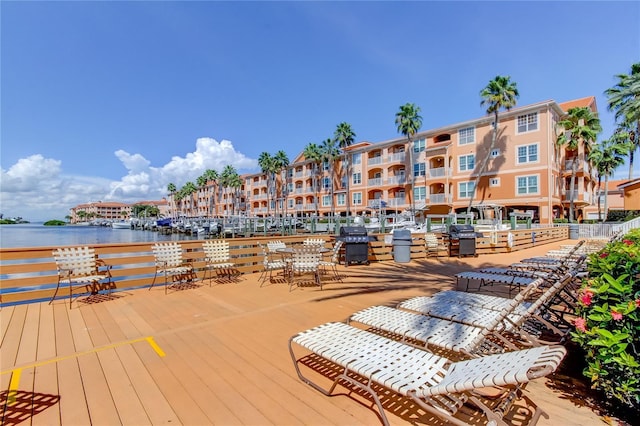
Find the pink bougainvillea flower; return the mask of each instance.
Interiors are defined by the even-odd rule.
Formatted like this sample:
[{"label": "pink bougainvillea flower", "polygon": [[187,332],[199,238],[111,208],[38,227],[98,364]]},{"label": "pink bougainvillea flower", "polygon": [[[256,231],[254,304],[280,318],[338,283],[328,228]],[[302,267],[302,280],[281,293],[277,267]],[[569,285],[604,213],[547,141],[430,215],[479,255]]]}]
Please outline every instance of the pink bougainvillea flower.
[{"label": "pink bougainvillea flower", "polygon": [[593,294],[592,290],[586,289],[585,289],[581,295],[580,297],[580,301],[586,306],[590,306],[592,302]]},{"label": "pink bougainvillea flower", "polygon": [[633,241],[626,239],[622,241],[627,245],[630,246],[634,244]]},{"label": "pink bougainvillea flower", "polygon": [[608,253],[604,252],[599,255],[600,258],[604,258],[608,256]]},{"label": "pink bougainvillea flower", "polygon": [[617,321],[623,320],[622,319],[623,317],[622,313],[617,312],[614,310],[612,310],[611,313],[612,318]]},{"label": "pink bougainvillea flower", "polygon": [[640,299],[636,299],[635,301],[636,307],[640,308]]},{"label": "pink bougainvillea flower", "polygon": [[576,318],[574,322],[576,329],[581,332],[586,332],[586,322],[584,318],[578,317],[580,318]]}]

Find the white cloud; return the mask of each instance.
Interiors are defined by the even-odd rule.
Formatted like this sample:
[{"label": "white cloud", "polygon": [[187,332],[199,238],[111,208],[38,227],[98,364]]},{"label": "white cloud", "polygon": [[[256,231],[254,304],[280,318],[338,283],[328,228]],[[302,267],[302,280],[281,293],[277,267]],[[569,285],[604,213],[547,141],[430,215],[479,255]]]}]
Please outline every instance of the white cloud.
[{"label": "white cloud", "polygon": [[166,164],[160,167],[155,167],[141,154],[132,154],[119,149],[113,154],[122,162],[128,173],[117,181],[94,176],[78,176],[65,174],[62,160],[46,158],[39,154],[21,159],[6,170],[0,168],[0,208],[5,217],[19,216],[32,222],[53,219],[62,219],[69,214],[69,209],[79,204],[98,201],[110,201],[133,202],[144,200],[158,200],[167,195],[167,185],[172,182],[179,188],[188,181],[194,182],[207,168],[221,172],[225,166],[231,164],[240,174],[257,168],[257,160],[251,159],[236,151],[231,142],[226,140],[219,142],[211,138],[199,138],[196,142],[195,151],[188,153],[183,157],[175,156]]}]

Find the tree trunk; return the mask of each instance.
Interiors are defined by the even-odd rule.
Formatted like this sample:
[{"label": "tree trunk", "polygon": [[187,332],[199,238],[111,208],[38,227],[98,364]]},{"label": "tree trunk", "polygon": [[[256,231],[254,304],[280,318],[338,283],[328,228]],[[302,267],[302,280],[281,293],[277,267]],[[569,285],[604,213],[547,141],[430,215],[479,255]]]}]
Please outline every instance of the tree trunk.
[{"label": "tree trunk", "polygon": [[[601,189],[602,191],[601,184],[601,176],[598,176],[598,221],[602,222],[601,205]],[[606,185],[606,181],[605,179],[605,183]]]},{"label": "tree trunk", "polygon": [[608,177],[610,176],[606,175],[605,176],[605,190],[604,209],[604,221],[602,222],[606,222],[608,215]]},{"label": "tree trunk", "polygon": [[491,143],[488,151],[482,163],[474,182],[473,190],[470,197],[469,204],[467,210],[467,214],[470,214],[471,209],[477,188],[480,179],[482,174],[485,170],[487,164],[494,147],[497,140],[499,117],[497,109],[494,114],[494,126]]},{"label": "tree trunk", "polygon": [[410,180],[409,190],[410,188],[410,202],[411,214],[415,223],[415,208],[414,185],[414,178],[413,150],[412,141],[410,137],[408,138],[409,160],[409,171],[408,175]]},{"label": "tree trunk", "polygon": [[570,183],[570,201],[569,220],[570,224],[574,222],[574,208],[575,186],[575,180],[577,172],[577,155],[572,162],[572,173]]}]

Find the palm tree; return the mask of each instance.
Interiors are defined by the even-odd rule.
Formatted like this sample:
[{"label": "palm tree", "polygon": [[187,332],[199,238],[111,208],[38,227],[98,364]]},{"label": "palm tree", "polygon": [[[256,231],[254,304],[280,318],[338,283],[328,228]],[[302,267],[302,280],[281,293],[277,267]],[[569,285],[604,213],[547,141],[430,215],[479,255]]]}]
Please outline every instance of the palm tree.
[{"label": "palm tree", "polygon": [[320,165],[322,160],[322,156],[321,149],[316,143],[310,143],[304,147],[303,154],[306,160],[312,162],[312,186],[314,195],[315,215],[317,216],[319,215],[318,202],[318,182]]},{"label": "palm tree", "polygon": [[286,213],[288,190],[288,176],[286,172],[289,165],[289,159],[287,155],[284,151],[280,150],[273,156],[274,164],[274,168],[276,173],[280,173],[280,181],[279,192],[277,187],[277,196],[283,200],[283,212],[286,217]]},{"label": "palm tree", "polygon": [[[560,146],[566,146],[568,151],[577,151],[582,146],[587,156],[591,149],[591,145],[596,139],[600,131],[602,130],[599,119],[589,107],[576,107],[570,109],[562,120],[557,124],[564,129],[557,138],[556,143]],[[578,164],[577,155],[572,162],[572,170],[570,184],[570,200],[569,221],[573,223],[574,217],[574,206],[575,182]]]},{"label": "palm tree", "polygon": [[274,158],[267,152],[262,152],[259,156],[258,163],[261,168],[262,173],[266,174],[267,178],[267,186],[268,190],[267,195],[267,216],[270,216],[270,209],[272,194],[274,190],[275,184],[275,165]]},{"label": "palm tree", "polygon": [[634,158],[634,154],[640,145],[640,63],[636,63],[631,65],[631,70],[630,74],[621,74],[617,75],[618,83],[612,88],[606,90],[605,93],[608,97],[608,109],[615,112],[616,121],[624,128],[628,130],[630,143],[628,152],[629,158],[629,180],[632,180],[632,175]]},{"label": "palm tree", "polygon": [[498,137],[499,121],[499,113],[501,109],[509,110],[515,106],[519,94],[516,82],[512,82],[510,76],[502,76],[498,75],[492,80],[488,84],[480,93],[481,99],[481,106],[487,106],[486,113],[494,115],[492,137],[490,146],[482,163],[475,178],[467,210],[469,215],[479,181],[486,168],[489,159],[493,150]]},{"label": "palm tree", "polygon": [[606,221],[608,210],[608,182],[609,178],[619,166],[623,164],[625,155],[629,153],[629,148],[626,136],[619,133],[615,133],[612,137],[593,146],[588,158],[592,163],[596,170],[598,175],[598,212],[599,220],[602,221],[600,206],[601,192],[601,182],[603,175],[605,179],[604,215]]},{"label": "palm tree", "polygon": [[349,123],[343,122],[338,124],[334,133],[334,137],[339,147],[342,151],[343,158],[342,162],[342,166],[345,170],[346,178],[346,195],[347,199],[346,210],[346,215],[348,219],[350,215],[350,194],[349,189],[351,176],[350,175],[350,163],[348,159],[348,155],[346,150],[354,141],[356,136]]},{"label": "palm tree", "polygon": [[413,160],[413,138],[422,126],[422,118],[419,114],[421,108],[412,103],[407,103],[399,107],[400,109],[395,116],[395,123],[397,127],[397,131],[402,134],[407,138],[408,144],[410,172],[410,189],[411,213],[415,221],[415,201],[414,186],[415,174]]},{"label": "palm tree", "polygon": [[335,164],[336,160],[340,155],[340,151],[336,145],[336,141],[332,138],[328,138],[322,142],[321,149],[322,158],[323,162],[326,161],[329,165],[330,190],[331,206],[331,216],[333,217],[335,214],[334,185]]}]

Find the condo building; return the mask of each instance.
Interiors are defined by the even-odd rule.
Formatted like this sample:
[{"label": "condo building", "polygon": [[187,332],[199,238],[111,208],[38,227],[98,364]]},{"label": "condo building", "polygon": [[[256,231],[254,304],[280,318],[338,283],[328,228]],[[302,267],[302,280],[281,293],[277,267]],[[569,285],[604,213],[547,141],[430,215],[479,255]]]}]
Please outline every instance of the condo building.
[{"label": "condo building", "polygon": [[[575,151],[556,144],[560,129],[558,123],[571,107],[588,107],[597,113],[595,97],[587,97],[561,104],[551,100],[499,112],[498,138],[490,150],[494,124],[492,115],[416,133],[410,143],[404,136],[380,142],[357,142],[348,147],[332,162],[315,163],[300,154],[280,173],[271,176],[261,173],[241,175],[243,185],[238,188],[221,188],[214,182],[209,182],[190,197],[176,200],[171,195],[168,204],[173,216],[221,216],[242,215],[264,217],[276,214],[289,216],[374,215],[414,210],[418,217],[466,212],[469,206],[498,206],[505,220],[513,213],[531,215],[533,220],[547,225],[557,218],[568,218],[570,200],[573,199],[575,219],[597,218],[597,173],[588,160],[583,145]],[[569,189],[573,162],[578,164],[574,192]],[[489,156],[484,172],[478,178],[479,168],[487,155]]]}]

